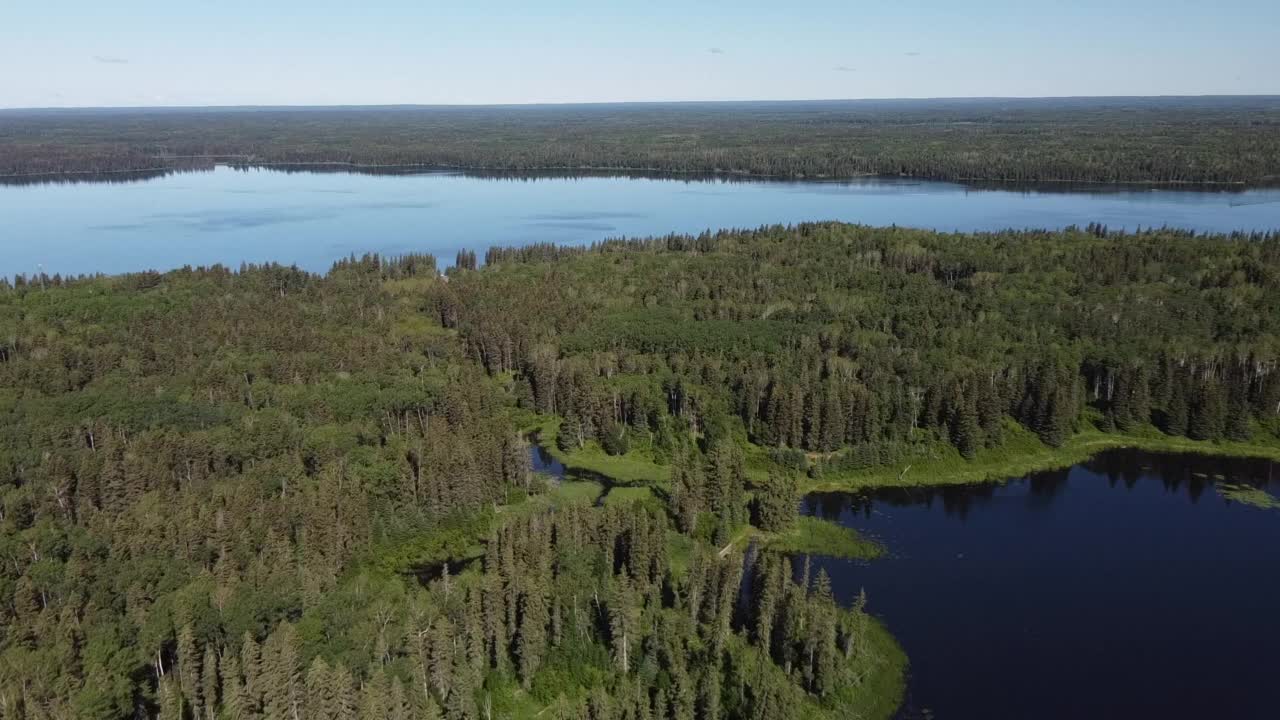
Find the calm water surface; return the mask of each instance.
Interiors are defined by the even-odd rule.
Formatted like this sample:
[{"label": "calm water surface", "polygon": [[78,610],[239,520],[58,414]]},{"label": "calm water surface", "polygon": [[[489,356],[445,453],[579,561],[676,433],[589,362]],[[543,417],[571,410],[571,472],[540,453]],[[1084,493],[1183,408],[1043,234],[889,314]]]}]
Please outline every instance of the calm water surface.
[{"label": "calm water surface", "polygon": [[321,272],[348,254],[429,252],[450,263],[457,250],[542,242],[581,244],[617,236],[643,236],[816,220],[838,220],[877,225],[900,224],[948,231],[1083,225],[1094,221],[1124,229],[1168,225],[1204,231],[1280,229],[1280,189],[1236,193],[1137,190],[1084,193],[977,190],[950,183],[886,179],[841,183],[603,178],[486,179],[455,174],[369,175],[350,173],[291,173],[221,167],[213,171],[171,175],[143,182],[0,186],[0,274],[121,272],[198,265],[275,261]]},{"label": "calm water surface", "polygon": [[1275,692],[1280,660],[1280,513],[1225,501],[1214,488],[1224,478],[1256,484],[1280,495],[1280,468],[1268,462],[1115,451],[1065,471],[1041,473],[1005,484],[877,493],[868,496],[814,495],[805,500],[804,511],[837,520],[885,542],[891,557],[867,563],[815,558],[814,570],[826,568],[839,598],[848,603],[865,587],[871,611],[883,619],[905,649],[912,664],[905,718],[1088,718],[1277,718],[1280,699]]}]

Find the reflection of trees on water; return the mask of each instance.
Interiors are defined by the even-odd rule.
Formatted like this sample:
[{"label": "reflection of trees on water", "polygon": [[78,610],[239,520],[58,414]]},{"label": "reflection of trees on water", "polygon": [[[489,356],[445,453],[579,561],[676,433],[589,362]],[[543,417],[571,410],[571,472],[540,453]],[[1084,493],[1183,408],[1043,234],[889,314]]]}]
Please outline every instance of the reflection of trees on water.
[{"label": "reflection of trees on water", "polygon": [[802,509],[807,514],[834,521],[861,516],[865,518],[872,516],[876,503],[894,508],[921,507],[931,508],[939,502],[945,514],[963,519],[976,507],[989,503],[1001,486],[993,483],[974,485],[959,485],[880,489],[870,493],[814,493],[805,498]]},{"label": "reflection of trees on water", "polygon": [[1275,463],[1266,459],[1206,456],[1189,453],[1154,453],[1129,449],[1121,449],[1101,453],[1085,463],[1084,467],[1091,472],[1107,476],[1113,486],[1117,477],[1123,480],[1127,488],[1132,488],[1141,476],[1156,477],[1169,492],[1181,492],[1184,487],[1193,502],[1217,481],[1241,483],[1264,487],[1275,482]]},{"label": "reflection of trees on water", "polygon": [[839,521],[846,511],[853,516],[869,517],[871,512],[871,502],[869,496],[861,494],[824,492],[810,494],[805,497],[802,504],[802,512],[807,515],[814,516],[831,521]]},{"label": "reflection of trees on water", "polygon": [[1028,476],[1026,480],[1028,491],[1028,506],[1035,508],[1044,508],[1050,505],[1062,492],[1066,488],[1070,474],[1070,468],[1039,472]]},{"label": "reflection of trees on water", "polygon": [[[1185,495],[1194,504],[1217,482],[1246,483],[1257,487],[1280,486],[1276,463],[1264,459],[1212,457],[1183,453],[1156,453],[1120,448],[1102,453],[1080,465],[1069,468],[1033,473],[1013,484],[1025,483],[1028,506],[1035,508],[1049,507],[1068,487],[1072,472],[1078,468],[1105,479],[1109,487],[1132,490],[1142,478],[1159,481],[1166,492]],[[993,483],[896,488],[886,488],[858,493],[825,492],[805,496],[802,506],[803,513],[834,521],[850,521],[859,517],[870,518],[877,504],[893,508],[914,507],[931,508],[939,502],[945,514],[963,520],[976,508],[990,503],[1004,485]]]},{"label": "reflection of trees on water", "polygon": [[212,170],[208,168],[164,168],[148,170],[111,171],[101,172],[85,172],[73,174],[41,174],[0,176],[0,186],[74,185],[79,184],[126,184],[139,183],[165,177],[180,172],[189,172],[199,170]]}]

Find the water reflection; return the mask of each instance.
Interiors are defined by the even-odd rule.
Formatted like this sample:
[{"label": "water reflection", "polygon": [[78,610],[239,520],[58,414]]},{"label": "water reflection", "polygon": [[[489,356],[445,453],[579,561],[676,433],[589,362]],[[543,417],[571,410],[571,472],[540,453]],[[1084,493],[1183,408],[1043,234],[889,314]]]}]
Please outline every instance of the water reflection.
[{"label": "water reflection", "polygon": [[1264,459],[1207,457],[1202,455],[1172,453],[1160,454],[1129,450],[1104,452],[1076,467],[1036,472],[1007,483],[988,483],[887,488],[861,493],[821,492],[807,495],[802,502],[802,512],[833,521],[855,517],[871,518],[877,506],[898,508],[909,507],[938,508],[947,516],[963,521],[973,510],[1014,494],[1024,496],[1027,508],[1048,507],[1070,487],[1072,477],[1081,469],[1105,479],[1107,486],[1132,491],[1144,476],[1158,482],[1165,492],[1181,495],[1193,504],[1217,482],[1243,484],[1263,489],[1280,488],[1275,462]]},{"label": "water reflection", "polygon": [[535,442],[530,444],[529,449],[530,465],[533,472],[550,476],[558,480],[564,479],[567,468],[543,447]]}]

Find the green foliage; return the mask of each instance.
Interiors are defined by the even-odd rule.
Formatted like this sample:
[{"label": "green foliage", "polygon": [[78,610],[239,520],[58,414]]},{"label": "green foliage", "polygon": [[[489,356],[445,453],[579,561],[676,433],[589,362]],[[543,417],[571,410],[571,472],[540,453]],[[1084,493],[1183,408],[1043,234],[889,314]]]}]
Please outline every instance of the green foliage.
[{"label": "green foliage", "polygon": [[[518,717],[651,717],[654,710],[746,720],[802,711],[812,717],[888,716],[901,693],[902,656],[861,608],[837,608],[828,579],[783,566],[785,552],[871,557],[879,547],[833,524],[795,514],[801,487],[974,481],[1012,475],[1120,446],[1277,456],[1280,246],[1274,236],[1205,237],[1164,230],[1124,236],[1101,229],[963,235],[818,224],[569,248],[499,250],[440,281],[427,259],[350,258],[322,277],[275,265],[13,284],[0,287],[0,679],[0,712],[17,717],[351,717],[474,719],[495,711]],[[557,482],[530,472],[528,429],[570,470],[603,472],[610,482]],[[742,607],[743,544],[754,538],[773,551],[755,554],[753,607]]]},{"label": "green foliage", "polygon": [[671,308],[641,308],[592,319],[563,340],[563,350],[572,353],[602,348],[623,349],[644,353],[659,353],[673,351],[713,351],[730,346],[752,351],[768,353],[779,350],[794,336],[803,332],[791,323],[765,320],[734,321],[710,319],[700,321],[685,317]]},{"label": "green foliage", "polygon": [[[1275,124],[1278,108],[1274,97],[1258,97],[840,101],[770,103],[597,105],[515,108],[343,108],[309,109],[74,112],[9,111],[0,116],[0,175],[137,170],[204,168],[218,161],[319,171],[366,167],[371,172],[403,172],[393,165],[469,168],[501,177],[504,171],[583,172],[636,171],[805,178],[837,178],[874,174],[958,180],[1084,182],[1266,182],[1280,175]],[[475,254],[460,253],[459,267],[475,268]],[[132,287],[145,287],[154,278],[136,277]]]},{"label": "green foliage", "polygon": [[1280,509],[1280,499],[1262,489],[1247,485],[1227,483],[1217,483],[1214,488],[1222,498],[1261,509]]},{"label": "green foliage", "polygon": [[881,556],[885,550],[880,544],[862,537],[857,531],[834,522],[810,516],[802,516],[796,519],[787,530],[762,535],[763,545],[767,550],[794,555],[821,555],[840,558],[868,560]]},{"label": "green foliage", "polygon": [[[1168,434],[1201,440],[1246,439],[1254,422],[1266,422],[1280,406],[1280,380],[1272,370],[1280,344],[1280,245],[1274,235],[1200,236],[1174,230],[1114,234],[1096,223],[1083,229],[962,234],[830,224],[807,224],[649,240],[605,242],[588,249],[541,246],[491,250],[485,271],[461,276],[436,298],[442,319],[457,329],[492,373],[512,373],[529,386],[534,405],[566,418],[558,430],[562,457],[587,460],[607,474],[635,459],[670,465],[677,518],[687,528],[704,509],[679,473],[689,437],[706,453],[723,440],[762,446],[770,461],[753,458],[752,471],[761,476],[774,466],[806,471],[813,479],[890,465],[902,466],[943,437],[967,460],[1006,444],[1010,418],[1051,448],[1065,448],[1094,413],[1107,429],[1129,434],[1154,422]],[[497,362],[483,347],[518,348]]]},{"label": "green foliage", "polygon": [[756,491],[753,501],[753,523],[766,532],[780,532],[788,530],[798,517],[798,482],[794,474],[787,472],[776,472],[770,474],[767,484]]}]

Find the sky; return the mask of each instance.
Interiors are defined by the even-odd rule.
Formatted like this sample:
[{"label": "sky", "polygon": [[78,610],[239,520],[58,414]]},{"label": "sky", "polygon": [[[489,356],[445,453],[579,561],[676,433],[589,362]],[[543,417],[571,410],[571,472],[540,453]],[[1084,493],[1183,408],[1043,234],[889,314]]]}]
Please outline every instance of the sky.
[{"label": "sky", "polygon": [[1186,1],[1182,0],[950,0],[815,0],[704,2],[581,0],[558,2],[385,0],[0,0],[0,107],[395,104],[460,104],[1005,96],[1280,94],[1280,2],[1273,0]]}]

